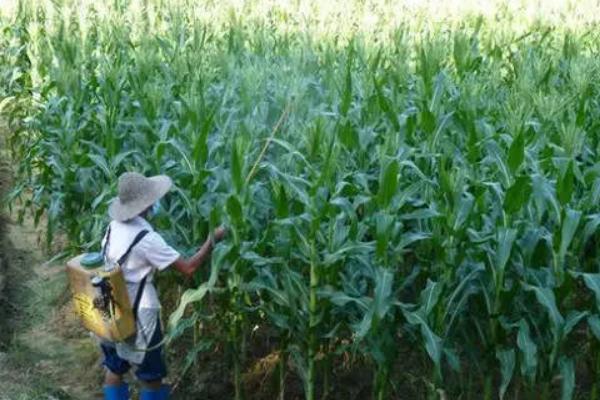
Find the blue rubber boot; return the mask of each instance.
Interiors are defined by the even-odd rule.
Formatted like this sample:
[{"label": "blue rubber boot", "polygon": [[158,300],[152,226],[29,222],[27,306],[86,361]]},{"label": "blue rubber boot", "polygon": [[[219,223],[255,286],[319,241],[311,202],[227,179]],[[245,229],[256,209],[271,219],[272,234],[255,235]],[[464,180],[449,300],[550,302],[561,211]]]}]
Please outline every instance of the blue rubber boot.
[{"label": "blue rubber boot", "polygon": [[123,383],[119,385],[104,385],[103,389],[104,393],[104,400],[130,400],[129,393],[129,388],[127,383]]},{"label": "blue rubber boot", "polygon": [[143,389],[141,392],[140,400],[168,400],[171,389],[169,385],[163,384],[160,388],[155,390]]}]

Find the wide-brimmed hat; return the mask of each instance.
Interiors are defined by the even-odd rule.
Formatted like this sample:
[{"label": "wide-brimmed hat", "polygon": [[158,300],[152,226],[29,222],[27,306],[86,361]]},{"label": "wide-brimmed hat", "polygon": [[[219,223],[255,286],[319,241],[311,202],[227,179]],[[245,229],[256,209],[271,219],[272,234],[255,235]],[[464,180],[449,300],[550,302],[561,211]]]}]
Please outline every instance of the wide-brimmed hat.
[{"label": "wide-brimmed hat", "polygon": [[126,172],[119,177],[118,186],[118,197],[113,199],[108,211],[111,218],[118,221],[127,221],[137,216],[151,206],[168,192],[172,185],[172,181],[168,176],[162,175],[150,177],[146,177],[141,174],[134,172]]}]

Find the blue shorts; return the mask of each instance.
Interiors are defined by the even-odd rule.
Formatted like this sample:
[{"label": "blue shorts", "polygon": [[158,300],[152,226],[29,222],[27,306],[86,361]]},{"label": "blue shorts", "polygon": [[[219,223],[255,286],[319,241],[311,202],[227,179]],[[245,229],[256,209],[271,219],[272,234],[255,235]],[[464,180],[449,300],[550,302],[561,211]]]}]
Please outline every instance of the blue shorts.
[{"label": "blue shorts", "polygon": [[[158,381],[167,376],[167,371],[162,352],[163,345],[147,352],[141,364],[136,365],[135,375],[139,380],[147,382]],[[104,356],[103,365],[114,374],[119,375],[124,375],[130,370],[131,364],[127,361],[119,357],[115,347],[103,344],[101,346]],[[151,339],[149,347],[153,347],[160,343],[163,337],[159,322]]]}]

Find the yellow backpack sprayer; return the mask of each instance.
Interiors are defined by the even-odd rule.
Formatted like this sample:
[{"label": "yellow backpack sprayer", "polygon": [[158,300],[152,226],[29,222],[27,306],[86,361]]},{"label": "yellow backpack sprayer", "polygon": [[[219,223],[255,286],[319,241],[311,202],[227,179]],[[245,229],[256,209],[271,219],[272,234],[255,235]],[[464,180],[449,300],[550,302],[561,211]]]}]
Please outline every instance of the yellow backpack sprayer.
[{"label": "yellow backpack sprayer", "polygon": [[[143,229],[136,237],[125,253],[114,266],[105,264],[105,252],[99,253],[88,253],[80,255],[67,262],[67,268],[73,299],[75,311],[79,316],[85,328],[103,338],[113,342],[124,341],[136,333],[137,312],[145,284],[146,278],[141,281],[133,306],[130,301],[122,268],[132,249],[149,232]],[[107,235],[107,244],[110,237],[110,226]]]}]

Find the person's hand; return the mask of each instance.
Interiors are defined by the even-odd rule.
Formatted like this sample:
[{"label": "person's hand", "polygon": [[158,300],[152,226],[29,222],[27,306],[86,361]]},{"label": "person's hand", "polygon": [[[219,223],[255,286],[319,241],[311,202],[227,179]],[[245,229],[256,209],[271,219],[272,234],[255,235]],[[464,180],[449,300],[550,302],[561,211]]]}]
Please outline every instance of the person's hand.
[{"label": "person's hand", "polygon": [[221,226],[216,229],[215,230],[213,236],[214,234],[214,239],[216,242],[220,241],[226,236],[227,232],[226,228],[223,226]]}]

